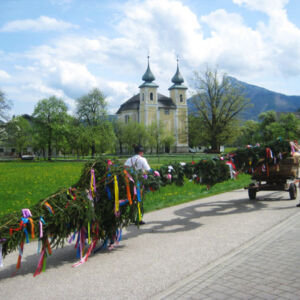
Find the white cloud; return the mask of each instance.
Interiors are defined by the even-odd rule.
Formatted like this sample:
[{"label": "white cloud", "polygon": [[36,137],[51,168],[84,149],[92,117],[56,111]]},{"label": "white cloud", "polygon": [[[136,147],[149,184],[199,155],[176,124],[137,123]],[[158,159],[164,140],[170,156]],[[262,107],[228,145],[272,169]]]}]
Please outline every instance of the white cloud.
[{"label": "white cloud", "polygon": [[287,4],[290,0],[233,0],[233,2],[237,4],[242,5],[244,4],[247,8],[264,12],[268,14],[272,14],[283,9]]},{"label": "white cloud", "polygon": [[[176,55],[180,56],[180,68],[186,83],[193,72],[206,65],[217,66],[231,75],[253,83],[268,83],[267,87],[276,89],[276,82],[282,81],[283,77],[300,76],[300,30],[289,21],[285,9],[286,1],[233,0],[235,4],[244,5],[247,9],[260,10],[267,14],[268,18],[266,22],[260,22],[255,29],[247,25],[241,15],[220,9],[203,16],[197,16],[188,6],[177,0],[147,0],[145,1],[130,1],[120,8],[118,18],[114,21],[115,31],[113,37],[91,33],[83,35],[64,35],[46,44],[33,47],[25,53],[16,55],[16,68],[17,76],[12,75],[17,85],[27,85],[33,90],[32,95],[40,95],[47,97],[53,94],[65,99],[74,106],[74,99],[87,93],[94,87],[100,88],[107,96],[111,111],[116,111],[120,104],[139,91],[138,86],[141,82],[141,78],[146,68],[146,56],[150,50],[151,68],[159,85],[159,92],[168,95],[167,89],[171,84],[171,79],[176,69]],[[209,30],[204,37],[203,31],[204,25]],[[20,62],[25,59],[26,65]]]},{"label": "white cloud", "polygon": [[6,80],[11,78],[11,77],[6,71],[2,70],[0,70],[0,80]]},{"label": "white cloud", "polygon": [[43,31],[62,31],[67,29],[78,28],[79,28],[79,26],[66,22],[45,16],[41,16],[37,19],[29,19],[17,20],[9,22],[3,25],[0,29],[0,31],[5,32],[28,31],[40,32]]}]

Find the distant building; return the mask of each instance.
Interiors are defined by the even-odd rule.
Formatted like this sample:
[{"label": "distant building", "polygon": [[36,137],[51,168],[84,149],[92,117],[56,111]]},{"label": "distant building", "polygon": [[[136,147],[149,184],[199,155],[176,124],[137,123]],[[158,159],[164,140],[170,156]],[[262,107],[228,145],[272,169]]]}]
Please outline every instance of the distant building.
[{"label": "distant building", "polygon": [[122,104],[117,112],[118,120],[128,123],[130,120],[144,124],[145,126],[149,126],[154,122],[163,122],[164,129],[174,135],[175,144],[171,152],[188,152],[188,115],[186,96],[187,87],[183,84],[184,80],[179,70],[178,61],[177,62],[177,69],[175,74],[172,79],[173,84],[169,89],[170,93],[170,97],[157,93],[158,85],[154,82],[155,78],[150,68],[148,56],[148,66],[146,71],[142,78],[143,82],[139,87],[140,93],[127,100],[126,102]]}]

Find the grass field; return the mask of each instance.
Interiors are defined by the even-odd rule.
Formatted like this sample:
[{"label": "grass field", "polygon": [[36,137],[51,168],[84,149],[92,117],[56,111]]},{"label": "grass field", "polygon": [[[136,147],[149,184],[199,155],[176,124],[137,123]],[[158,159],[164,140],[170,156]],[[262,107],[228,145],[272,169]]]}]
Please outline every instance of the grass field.
[{"label": "grass field", "polygon": [[180,187],[173,185],[162,187],[159,191],[153,192],[148,192],[144,204],[144,208],[145,212],[153,211],[154,210],[172,206],[194,200],[237,189],[245,187],[251,183],[251,179],[250,175],[240,174],[237,180],[229,180],[212,186],[208,191],[206,186],[192,183],[194,182],[186,180],[184,185]]},{"label": "grass field", "polygon": [[51,194],[62,188],[66,188],[75,183],[79,178],[83,164],[82,162],[54,162],[2,162],[0,165],[0,215],[30,206],[45,198]]},{"label": "grass field", "polygon": [[[20,209],[29,207],[60,189],[69,187],[78,181],[84,162],[2,162],[0,165],[0,215],[6,214]],[[182,188],[174,185],[170,186],[162,187],[159,191],[147,193],[144,207],[146,212],[178,204],[235,189],[248,185],[250,182],[250,176],[241,174],[237,180],[231,180],[217,184],[207,191],[205,186],[197,185],[187,180]]]}]

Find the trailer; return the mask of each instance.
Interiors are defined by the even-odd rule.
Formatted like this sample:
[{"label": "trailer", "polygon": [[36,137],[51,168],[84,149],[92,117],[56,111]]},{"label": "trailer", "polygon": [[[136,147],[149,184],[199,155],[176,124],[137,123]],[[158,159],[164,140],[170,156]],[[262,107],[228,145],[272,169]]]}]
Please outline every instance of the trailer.
[{"label": "trailer", "polygon": [[290,157],[280,161],[278,164],[267,165],[267,163],[261,162],[253,173],[252,178],[254,182],[249,185],[244,189],[248,189],[248,195],[250,200],[255,200],[257,192],[262,191],[284,191],[289,192],[290,199],[295,200],[297,197],[297,185],[299,185],[299,157]]}]

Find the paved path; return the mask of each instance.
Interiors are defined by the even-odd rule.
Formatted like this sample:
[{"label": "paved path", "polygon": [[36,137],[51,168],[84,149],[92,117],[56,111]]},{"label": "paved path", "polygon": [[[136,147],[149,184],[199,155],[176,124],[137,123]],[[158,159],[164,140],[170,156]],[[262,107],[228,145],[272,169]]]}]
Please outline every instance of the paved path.
[{"label": "paved path", "polygon": [[223,257],[205,268],[185,278],[183,282],[177,283],[170,288],[155,296],[155,299],[266,299],[300,299],[300,210],[299,212],[253,240],[232,253]]},{"label": "paved path", "polygon": [[[34,279],[33,275],[39,257],[35,254],[38,245],[34,242],[24,246],[24,261],[21,269],[13,278],[11,275],[15,268],[17,252],[7,256],[4,261],[5,266],[0,272],[0,299],[24,299],[24,294],[33,299],[160,299],[184,298],[227,299],[260,299],[275,299],[269,288],[282,299],[289,292],[292,299],[300,299],[297,291],[299,260],[300,246],[297,239],[299,228],[300,209],[295,207],[298,201],[290,201],[288,193],[274,192],[260,192],[258,201],[250,201],[246,191],[238,190],[150,213],[143,217],[147,224],[138,229],[133,226],[128,228],[119,247],[112,251],[108,251],[94,255],[83,265],[77,268],[70,267],[77,260],[73,245],[55,251],[48,261],[47,271]],[[284,248],[289,245],[288,251]]]}]

